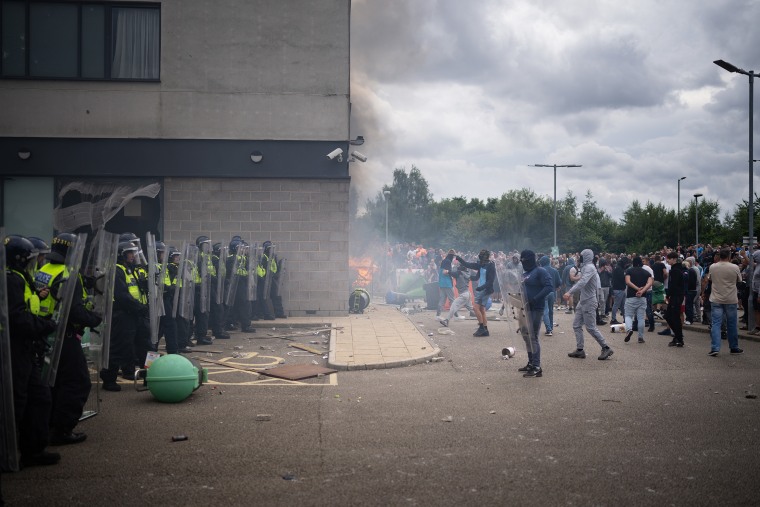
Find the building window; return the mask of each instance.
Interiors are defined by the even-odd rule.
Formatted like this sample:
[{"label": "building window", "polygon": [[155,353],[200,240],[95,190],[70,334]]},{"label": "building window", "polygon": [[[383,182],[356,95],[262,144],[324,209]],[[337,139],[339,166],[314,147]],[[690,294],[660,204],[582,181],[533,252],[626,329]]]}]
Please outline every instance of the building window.
[{"label": "building window", "polygon": [[45,2],[38,1],[0,0],[0,39],[2,59],[0,59],[0,78],[158,81],[160,77],[160,4],[140,3]]}]

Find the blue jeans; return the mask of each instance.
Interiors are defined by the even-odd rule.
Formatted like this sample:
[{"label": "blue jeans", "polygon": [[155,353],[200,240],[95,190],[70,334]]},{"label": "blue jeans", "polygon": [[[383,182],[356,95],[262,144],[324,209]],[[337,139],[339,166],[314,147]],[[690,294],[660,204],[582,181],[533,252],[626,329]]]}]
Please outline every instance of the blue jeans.
[{"label": "blue jeans", "polygon": [[528,357],[528,362],[536,367],[540,367],[541,363],[540,358],[540,344],[538,338],[541,322],[543,315],[543,311],[534,311],[530,310],[526,312],[526,316],[529,321],[529,337],[523,337],[526,344],[526,348]]},{"label": "blue jeans", "polygon": [[613,290],[613,294],[614,302],[611,312],[611,320],[617,320],[616,318],[618,310],[620,310],[621,315],[624,316],[624,310],[625,304],[626,292],[623,288],[623,290]]},{"label": "blue jeans", "polygon": [[718,304],[713,302],[711,305],[711,350],[715,351],[719,351],[721,346],[721,329],[724,315],[726,319],[728,339],[730,349],[734,349],[738,348],[738,317],[737,304]]},{"label": "blue jeans", "polygon": [[646,297],[627,297],[625,303],[625,327],[626,331],[631,331],[634,317],[638,318],[638,338],[643,340],[644,334],[644,322],[647,304]]},{"label": "blue jeans", "polygon": [[545,325],[547,332],[553,332],[553,315],[554,303],[556,299],[556,292],[552,292],[545,298],[545,303],[543,315],[543,321]]}]

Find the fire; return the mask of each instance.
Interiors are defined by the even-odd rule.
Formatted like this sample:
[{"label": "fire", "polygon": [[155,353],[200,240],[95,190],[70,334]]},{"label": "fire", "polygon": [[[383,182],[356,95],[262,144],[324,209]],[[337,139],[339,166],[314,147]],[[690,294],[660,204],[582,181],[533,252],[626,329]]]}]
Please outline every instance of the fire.
[{"label": "fire", "polygon": [[364,257],[359,257],[361,258],[353,257],[349,257],[349,266],[352,271],[356,273],[353,283],[353,287],[367,287],[371,284],[373,275],[377,270],[378,268],[371,257]]}]

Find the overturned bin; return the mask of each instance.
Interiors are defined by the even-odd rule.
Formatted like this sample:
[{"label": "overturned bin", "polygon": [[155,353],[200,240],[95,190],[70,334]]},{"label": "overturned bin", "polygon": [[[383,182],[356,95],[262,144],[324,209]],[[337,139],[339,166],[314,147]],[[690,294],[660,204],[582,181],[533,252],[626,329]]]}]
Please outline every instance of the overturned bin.
[{"label": "overturned bin", "polygon": [[[149,390],[154,397],[159,401],[167,403],[176,403],[184,400],[204,382],[208,382],[208,370],[201,367],[196,363],[178,354],[169,354],[160,357],[151,363],[149,368],[138,370],[135,381],[136,389],[140,391]],[[143,381],[142,387],[137,385],[139,379]]]}]

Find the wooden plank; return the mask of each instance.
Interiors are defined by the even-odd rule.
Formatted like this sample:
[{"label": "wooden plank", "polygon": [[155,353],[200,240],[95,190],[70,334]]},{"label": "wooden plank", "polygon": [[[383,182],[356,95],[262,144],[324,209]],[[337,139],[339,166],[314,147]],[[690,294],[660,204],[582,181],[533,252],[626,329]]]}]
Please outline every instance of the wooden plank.
[{"label": "wooden plank", "polygon": [[304,344],[294,343],[292,343],[287,346],[294,348],[295,348],[309,352],[313,354],[321,355],[327,352],[325,351],[319,350]]}]

